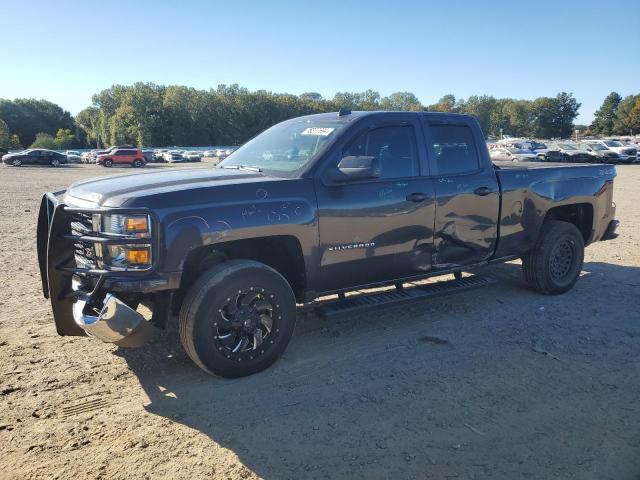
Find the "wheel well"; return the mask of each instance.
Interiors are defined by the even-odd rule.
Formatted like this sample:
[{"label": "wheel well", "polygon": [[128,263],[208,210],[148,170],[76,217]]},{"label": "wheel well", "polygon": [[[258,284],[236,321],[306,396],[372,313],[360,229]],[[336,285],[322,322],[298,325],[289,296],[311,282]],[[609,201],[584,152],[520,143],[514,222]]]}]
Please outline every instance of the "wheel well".
[{"label": "wheel well", "polygon": [[244,259],[257,261],[265,264],[277,271],[288,281],[297,299],[302,300],[306,290],[306,278],[304,260],[301,247],[299,241],[294,236],[271,236],[225,242],[199,248],[189,253],[184,265],[181,284],[181,290],[185,291],[203,271],[222,261],[230,259]]},{"label": "wheel well", "polygon": [[550,219],[558,220],[568,222],[573,224],[580,230],[586,245],[589,241],[591,236],[593,224],[593,206],[587,203],[582,203],[555,207],[550,209],[545,216],[545,220]]}]

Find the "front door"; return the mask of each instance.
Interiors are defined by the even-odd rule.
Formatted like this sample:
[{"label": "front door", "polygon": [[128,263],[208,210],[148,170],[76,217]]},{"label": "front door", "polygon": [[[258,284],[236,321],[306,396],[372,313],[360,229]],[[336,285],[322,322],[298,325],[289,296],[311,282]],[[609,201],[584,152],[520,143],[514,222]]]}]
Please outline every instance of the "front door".
[{"label": "front door", "polygon": [[325,292],[423,274],[430,269],[435,205],[432,180],[420,174],[426,163],[426,154],[420,126],[415,120],[369,126],[356,131],[329,163],[329,167],[335,167],[341,158],[349,156],[372,156],[378,158],[381,171],[379,178],[332,184],[320,179],[316,180],[316,187],[319,211],[320,251],[320,282],[318,290]]},{"label": "front door", "polygon": [[481,136],[473,133],[480,130],[463,120],[445,123],[441,122],[433,123],[425,116],[425,131],[434,173],[435,192],[437,201],[435,215],[433,265],[434,269],[445,269],[478,263],[487,260],[494,253],[497,240],[500,194],[496,175]]}]

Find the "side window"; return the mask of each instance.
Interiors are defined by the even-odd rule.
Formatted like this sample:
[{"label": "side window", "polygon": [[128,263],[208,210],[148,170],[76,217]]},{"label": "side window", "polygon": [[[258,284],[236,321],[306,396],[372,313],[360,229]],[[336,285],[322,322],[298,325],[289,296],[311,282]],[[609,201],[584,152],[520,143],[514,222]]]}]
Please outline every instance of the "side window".
[{"label": "side window", "polygon": [[480,169],[480,163],[475,142],[473,137],[473,133],[470,127],[463,125],[435,125],[431,124],[429,128],[431,133],[436,161],[438,175],[448,175],[465,173],[474,171]]},{"label": "side window", "polygon": [[379,159],[381,168],[381,179],[397,178],[419,176],[417,149],[414,130],[410,125],[401,127],[382,127],[363,133],[343,151],[343,156],[373,156]]}]

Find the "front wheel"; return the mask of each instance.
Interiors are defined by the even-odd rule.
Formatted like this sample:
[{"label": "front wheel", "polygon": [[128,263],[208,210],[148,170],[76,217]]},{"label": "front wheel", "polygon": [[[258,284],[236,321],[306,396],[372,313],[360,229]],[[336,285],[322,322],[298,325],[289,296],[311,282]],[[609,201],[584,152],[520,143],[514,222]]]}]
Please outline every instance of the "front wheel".
[{"label": "front wheel", "polygon": [[12,164],[14,167],[18,167],[22,166],[22,160],[20,159],[14,159],[12,163]]},{"label": "front wheel", "polygon": [[132,164],[133,167],[135,168],[139,168],[143,166],[143,164],[142,160],[138,159],[135,159]]},{"label": "front wheel", "polygon": [[106,160],[105,159],[103,163],[104,167],[108,167],[108,168],[113,166],[113,161],[109,159]]},{"label": "front wheel", "polygon": [[51,159],[50,164],[53,167],[59,167],[61,164],[59,159],[53,158],[55,159]]},{"label": "front wheel", "polygon": [[181,342],[188,356],[205,371],[228,378],[241,377],[262,371],[274,363],[283,352],[291,339],[295,325],[296,303],[291,287],[283,276],[273,269],[263,264],[248,260],[231,260],[219,264],[204,272],[189,289],[182,305],[179,316],[179,326]]},{"label": "front wheel", "polygon": [[575,225],[567,222],[555,220],[549,220],[544,223],[539,237],[534,248],[523,257],[523,270],[526,282],[535,290],[545,294],[559,294],[570,290],[575,284],[582,268],[584,257],[584,242],[582,234]]}]

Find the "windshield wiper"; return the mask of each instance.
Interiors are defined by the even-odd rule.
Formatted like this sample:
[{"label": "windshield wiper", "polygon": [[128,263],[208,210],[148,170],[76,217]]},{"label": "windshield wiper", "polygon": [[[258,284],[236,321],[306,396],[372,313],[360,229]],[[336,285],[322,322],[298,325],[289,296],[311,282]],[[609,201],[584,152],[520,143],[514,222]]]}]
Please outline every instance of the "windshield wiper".
[{"label": "windshield wiper", "polygon": [[227,169],[245,170],[249,171],[258,172],[262,172],[262,171],[259,167],[244,165],[219,165],[218,168]]}]

